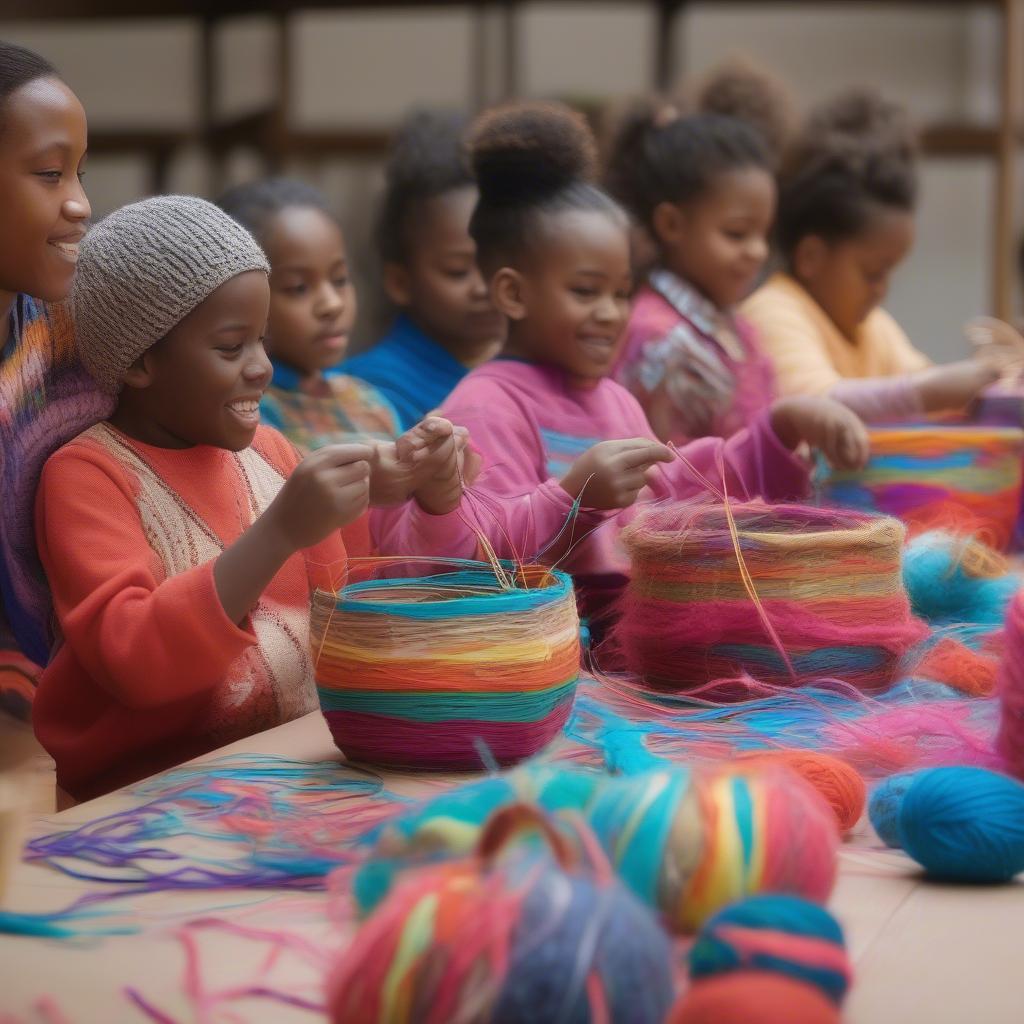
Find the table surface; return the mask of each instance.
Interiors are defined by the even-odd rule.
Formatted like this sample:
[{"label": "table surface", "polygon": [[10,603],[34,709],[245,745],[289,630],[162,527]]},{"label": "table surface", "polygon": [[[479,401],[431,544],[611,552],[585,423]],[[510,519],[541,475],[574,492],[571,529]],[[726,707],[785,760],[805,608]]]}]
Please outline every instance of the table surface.
[{"label": "table surface", "polygon": [[[939,885],[926,882],[903,854],[879,850],[865,828],[841,850],[839,880],[829,906],[843,924],[855,969],[855,984],[845,1006],[845,1024],[1020,1024],[1024,1019],[1024,962],[1017,943],[1024,932],[1024,881],[993,887]],[[127,1000],[124,987],[134,986],[171,1021],[228,1020],[227,1016],[197,1017],[183,987],[187,954],[174,929],[190,918],[205,915],[238,919],[253,927],[283,926],[321,946],[339,939],[324,915],[326,898],[323,893],[209,892],[166,892],[132,899],[131,911],[140,920],[159,924],[142,935],[85,941],[45,940],[0,935],[0,1012],[0,1024],[102,1022],[106,1024],[154,1020]],[[340,760],[321,715],[317,713],[244,740],[197,761],[233,753],[270,754],[310,761]],[[40,912],[60,908],[97,884],[78,881],[42,866],[19,864],[12,876],[3,909]],[[203,936],[202,972],[205,984],[230,988],[251,978],[259,960],[257,947],[240,935],[213,929]],[[283,1024],[317,1021],[319,1015],[261,997],[233,1004],[237,1020]],[[133,796],[120,791],[45,820],[37,829],[83,822],[132,806]],[[278,980],[317,994],[308,959],[275,963]],[[415,776],[382,773],[388,789],[413,795],[424,785]]]}]

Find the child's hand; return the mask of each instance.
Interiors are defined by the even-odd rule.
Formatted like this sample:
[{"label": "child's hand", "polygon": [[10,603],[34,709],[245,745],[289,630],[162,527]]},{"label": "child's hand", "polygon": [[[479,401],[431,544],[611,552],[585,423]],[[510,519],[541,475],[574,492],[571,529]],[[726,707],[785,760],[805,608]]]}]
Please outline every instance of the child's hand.
[{"label": "child's hand", "polygon": [[375,454],[373,446],[368,444],[340,444],[327,446],[314,452],[299,463],[265,513],[278,536],[292,552],[316,545],[334,531],[354,521],[367,510],[369,495],[370,464]]},{"label": "child's hand", "polygon": [[821,451],[832,466],[838,469],[861,469],[869,457],[869,441],[867,431],[860,419],[847,407],[831,399],[803,396],[778,400],[773,406],[771,412],[771,424],[780,441],[792,451],[803,441]]},{"label": "child's hand", "polygon": [[623,509],[633,504],[639,493],[648,482],[648,476],[656,463],[673,461],[673,455],[665,445],[645,438],[600,442],[589,449],[575,461],[560,482],[563,489],[574,499],[579,498],[585,507],[596,509]]},{"label": "child's hand", "polygon": [[1002,371],[998,363],[978,358],[929,368],[914,374],[914,380],[922,406],[926,412],[961,409],[969,405],[977,396],[982,389],[998,380]]},{"label": "child's hand", "polygon": [[398,439],[397,445],[399,458],[412,468],[414,479],[414,497],[424,510],[437,516],[453,511],[460,504],[465,483],[470,483],[478,476],[480,465],[479,458],[468,444],[468,433],[464,428],[455,426],[445,418],[435,415],[429,415],[414,428]]}]

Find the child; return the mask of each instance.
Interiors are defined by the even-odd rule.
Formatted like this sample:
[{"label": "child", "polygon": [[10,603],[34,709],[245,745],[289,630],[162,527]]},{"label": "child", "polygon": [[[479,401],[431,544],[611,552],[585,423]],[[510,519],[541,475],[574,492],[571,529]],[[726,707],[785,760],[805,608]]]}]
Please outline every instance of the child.
[{"label": "child", "polygon": [[27,718],[39,665],[46,664],[51,643],[49,594],[36,550],[32,512],[35,492],[44,460],[61,444],[111,411],[110,397],[102,395],[76,361],[68,316],[58,303],[68,295],[74,277],[78,246],[91,210],[81,182],[87,144],[86,117],[78,99],[48,62],[33,52],[0,41],[0,192],[5,210],[0,220],[0,495],[0,707]]},{"label": "child", "polygon": [[784,162],[780,178],[777,237],[785,267],[752,295],[740,309],[758,329],[760,340],[772,359],[782,395],[829,395],[844,402],[867,420],[891,420],[939,410],[963,408],[1000,373],[997,364],[973,359],[935,368],[910,342],[892,317],[880,308],[893,270],[903,261],[912,243],[917,185],[913,136],[901,109],[868,92],[853,92],[827,104],[811,117]]},{"label": "child", "polygon": [[462,151],[463,120],[459,117],[422,113],[412,116],[397,134],[386,172],[387,184],[377,227],[386,293],[400,312],[392,328],[375,347],[342,363],[340,370],[374,384],[396,408],[403,430],[440,405],[469,369],[489,359],[500,345],[504,323],[492,305],[476,262],[476,248],[467,226],[478,195]]},{"label": "child", "polygon": [[[495,304],[510,321],[502,356],[468,374],[444,406],[462,417],[485,461],[478,487],[455,513],[432,517],[415,508],[375,516],[382,546],[468,557],[476,552],[478,530],[502,556],[565,558],[583,592],[584,612],[598,612],[622,585],[624,566],[609,529],[586,535],[637,500],[696,496],[705,493],[697,472],[736,497],[757,494],[779,500],[803,495],[808,483],[808,468],[790,451],[804,440],[821,445],[831,459],[848,466],[866,458],[866,435],[854,414],[830,401],[781,402],[726,442],[705,438],[682,449],[685,462],[655,440],[637,400],[610,378],[629,311],[631,284],[627,218],[618,204],[588,181],[593,163],[593,139],[581,119],[559,105],[533,104],[500,109],[482,116],[474,135],[472,156],[481,195],[470,226]],[[572,527],[562,530],[578,502],[580,514]]]},{"label": "child", "polygon": [[261,420],[281,431],[304,453],[327,444],[369,439],[392,439],[400,433],[397,414],[385,397],[371,385],[345,374],[324,375],[343,358],[356,315],[357,302],[341,230],[318,191],[302,183],[286,179],[272,179],[233,188],[220,199],[218,204],[256,237],[271,264],[271,300],[265,346],[273,365],[273,380],[261,399]]},{"label": "child", "polygon": [[678,118],[652,102],[638,103],[623,121],[609,162],[608,185],[655,242],[656,263],[635,297],[616,377],[638,398],[657,437],[677,444],[703,436],[729,437],[768,410],[776,394],[771,364],[758,345],[752,329],[733,309],[750,292],[769,254],[768,237],[775,210],[775,186],[768,149],[757,132],[741,120],[710,113]]},{"label": "child", "polygon": [[[259,424],[259,402],[272,370],[261,343],[269,309],[268,262],[252,236],[217,207],[195,197],[165,196],[126,206],[100,223],[84,238],[73,298],[76,335],[82,361],[103,390],[118,397],[114,414],[61,448],[45,465],[35,510],[40,554],[51,586],[63,641],[41,679],[32,717],[37,736],[55,759],[59,786],[85,799],[315,708],[308,630],[311,587],[336,588],[345,569],[345,551],[338,529],[360,518],[368,502],[374,450],[371,444],[328,445],[301,462],[280,433]],[[439,514],[457,503],[460,468],[450,431],[445,443],[422,464],[416,498]]]}]

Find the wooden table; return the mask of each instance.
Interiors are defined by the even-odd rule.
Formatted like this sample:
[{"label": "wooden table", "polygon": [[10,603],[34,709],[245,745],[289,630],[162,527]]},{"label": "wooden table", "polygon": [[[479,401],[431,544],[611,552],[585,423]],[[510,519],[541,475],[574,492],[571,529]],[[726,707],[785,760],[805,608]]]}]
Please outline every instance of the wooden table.
[{"label": "wooden table", "polygon": [[[843,848],[839,881],[830,906],[844,926],[857,977],[843,1017],[848,1024],[1020,1024],[1024,1019],[1024,965],[1019,946],[1024,930],[1024,886],[962,887],[925,883],[901,854],[877,851],[865,830]],[[196,1021],[183,992],[184,948],[171,932],[187,918],[208,915],[266,925],[264,915],[315,942],[339,941],[323,914],[323,894],[207,892],[161,893],[132,900],[132,910],[145,920],[162,926],[141,936],[115,937],[85,943],[0,936],[0,1012],[0,1024],[47,1022],[51,1024],[130,1024],[153,1019],[127,1001],[123,987],[133,984],[172,1021]],[[271,754],[312,761],[340,759],[320,714],[315,714],[232,745],[200,761],[230,753]],[[59,908],[97,885],[79,882],[43,867],[22,864],[16,869],[4,909],[42,912]],[[258,950],[237,935],[212,932],[204,937],[203,976],[225,986],[252,976]],[[232,1005],[241,1020],[279,1024],[316,1021],[319,1015],[263,998]],[[131,806],[133,797],[120,791],[46,820],[38,828],[82,822]],[[276,978],[304,986],[309,998],[316,999],[316,974],[298,960],[293,964],[281,961]],[[416,777],[388,774],[385,781],[392,790],[416,794]],[[52,995],[63,1017],[38,1010],[39,997]]]}]

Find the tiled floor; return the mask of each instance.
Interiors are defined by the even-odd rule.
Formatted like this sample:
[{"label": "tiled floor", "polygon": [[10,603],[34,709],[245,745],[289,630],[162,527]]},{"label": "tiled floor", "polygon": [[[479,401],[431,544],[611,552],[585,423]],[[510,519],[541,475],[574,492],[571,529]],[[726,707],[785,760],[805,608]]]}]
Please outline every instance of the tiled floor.
[{"label": "tiled floor", "polygon": [[30,808],[33,816],[53,813],[55,809],[55,774],[53,761],[34,739],[30,726],[0,711],[0,752],[6,753],[15,750],[27,756],[27,777],[31,788],[30,797]]}]

